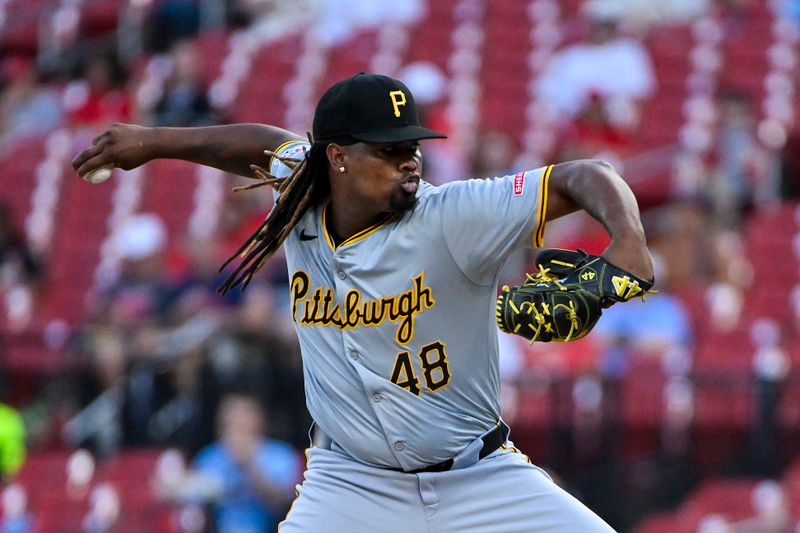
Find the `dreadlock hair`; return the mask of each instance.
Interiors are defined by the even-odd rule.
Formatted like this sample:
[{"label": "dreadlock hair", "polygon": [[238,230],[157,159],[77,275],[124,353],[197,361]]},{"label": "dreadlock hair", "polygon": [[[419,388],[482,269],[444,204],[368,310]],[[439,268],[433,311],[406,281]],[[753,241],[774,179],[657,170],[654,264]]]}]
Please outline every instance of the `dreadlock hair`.
[{"label": "dreadlock hair", "polygon": [[269,150],[263,151],[267,156],[276,158],[293,170],[286,178],[277,178],[264,169],[256,165],[250,165],[257,183],[233,188],[234,192],[248,190],[267,185],[271,186],[281,194],[264,221],[252,235],[220,266],[220,272],[238,257],[242,260],[217,291],[224,295],[232,289],[241,285],[243,291],[247,287],[255,275],[266,263],[279,248],[306,210],[310,207],[318,204],[330,194],[330,185],[327,178],[328,162],[326,152],[327,144],[313,142],[309,135],[310,148],[301,159],[281,156]]}]

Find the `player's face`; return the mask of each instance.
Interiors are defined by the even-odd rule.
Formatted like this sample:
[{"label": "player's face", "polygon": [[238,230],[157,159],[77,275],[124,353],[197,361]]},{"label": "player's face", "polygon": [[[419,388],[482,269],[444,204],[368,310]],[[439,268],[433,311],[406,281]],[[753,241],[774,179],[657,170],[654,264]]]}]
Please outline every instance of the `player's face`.
[{"label": "player's face", "polygon": [[344,164],[347,170],[345,180],[354,198],[367,209],[379,212],[402,212],[412,208],[416,203],[416,197],[422,170],[422,161],[418,140],[400,143],[359,143],[349,146],[348,155]]}]

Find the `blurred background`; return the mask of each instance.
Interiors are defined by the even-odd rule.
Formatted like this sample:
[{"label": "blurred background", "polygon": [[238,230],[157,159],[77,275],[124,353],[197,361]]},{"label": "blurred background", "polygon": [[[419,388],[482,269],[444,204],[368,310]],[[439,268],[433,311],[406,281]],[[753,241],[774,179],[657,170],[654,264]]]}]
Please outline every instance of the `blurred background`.
[{"label": "blurred background", "polygon": [[[797,121],[800,0],[393,0],[0,0],[0,532],[270,532],[287,510],[303,470],[309,418],[304,406],[301,363],[289,316],[285,264],[278,256],[246,292],[217,296],[218,266],[261,222],[272,203],[269,192],[229,193],[243,179],[177,161],[159,160],[92,187],[73,174],[68,161],[114,120],[167,127],[262,121],[303,133],[309,130],[315,102],[326,86],[361,70],[401,77],[414,93],[428,127],[450,134],[448,140],[424,143],[427,180],[434,182],[501,175],[573,158],[598,157],[613,163],[637,194],[656,266],[658,296],[609,308],[590,337],[564,345],[528,344],[516,337],[502,336],[503,411],[516,445],[618,530],[640,533],[800,532],[800,128]],[[599,253],[609,241],[601,226],[577,213],[549,225],[544,244]],[[524,253],[509,260],[501,281],[518,284],[533,267],[534,254]]]}]

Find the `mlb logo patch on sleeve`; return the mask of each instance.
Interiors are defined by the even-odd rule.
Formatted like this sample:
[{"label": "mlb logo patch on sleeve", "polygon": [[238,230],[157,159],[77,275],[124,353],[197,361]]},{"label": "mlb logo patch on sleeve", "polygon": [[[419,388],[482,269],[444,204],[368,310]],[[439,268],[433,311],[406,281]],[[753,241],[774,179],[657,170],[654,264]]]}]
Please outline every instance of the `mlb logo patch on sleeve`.
[{"label": "mlb logo patch on sleeve", "polygon": [[284,157],[289,157],[293,156],[302,155],[306,150],[307,146],[304,144],[295,144],[294,146],[290,146],[284,153]]},{"label": "mlb logo patch on sleeve", "polygon": [[518,172],[515,176],[513,182],[513,192],[515,196],[522,196],[524,188],[525,172]]}]

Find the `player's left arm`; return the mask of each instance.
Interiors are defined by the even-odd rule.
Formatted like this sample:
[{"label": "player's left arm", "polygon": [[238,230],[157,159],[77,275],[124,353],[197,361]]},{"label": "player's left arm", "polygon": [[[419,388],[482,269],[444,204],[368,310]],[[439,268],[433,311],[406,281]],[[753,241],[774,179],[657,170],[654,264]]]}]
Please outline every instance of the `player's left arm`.
[{"label": "player's left arm", "polygon": [[653,278],[653,262],[646,245],[646,240],[640,217],[639,207],[635,197],[629,186],[610,164],[599,160],[577,160],[554,165],[550,175],[545,217],[548,221],[581,209],[585,211],[604,226],[613,240],[603,252],[603,257],[614,265],[646,280]]}]

